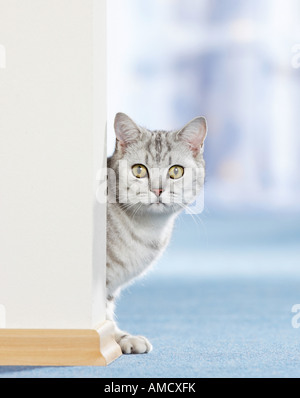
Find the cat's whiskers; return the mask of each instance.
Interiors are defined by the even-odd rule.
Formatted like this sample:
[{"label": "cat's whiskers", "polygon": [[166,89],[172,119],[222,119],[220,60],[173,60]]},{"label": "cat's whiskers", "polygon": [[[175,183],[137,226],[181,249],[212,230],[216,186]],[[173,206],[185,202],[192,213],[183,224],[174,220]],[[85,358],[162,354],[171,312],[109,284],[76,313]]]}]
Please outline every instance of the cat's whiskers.
[{"label": "cat's whiskers", "polygon": [[206,230],[205,225],[199,214],[197,214],[193,213],[189,206],[189,205],[182,203],[178,203],[178,204],[182,209],[186,211],[186,213],[192,217],[193,221],[198,228],[201,224],[201,228],[202,226],[204,230]]},{"label": "cat's whiskers", "polygon": [[135,218],[142,207],[143,205],[143,203],[139,202],[137,203],[120,203],[121,208],[128,214],[130,220],[134,221],[134,217]]},{"label": "cat's whiskers", "polygon": [[132,220],[134,220],[135,216],[136,216],[143,205],[142,203],[137,204],[140,206],[136,206],[136,208],[133,213],[132,216]]}]

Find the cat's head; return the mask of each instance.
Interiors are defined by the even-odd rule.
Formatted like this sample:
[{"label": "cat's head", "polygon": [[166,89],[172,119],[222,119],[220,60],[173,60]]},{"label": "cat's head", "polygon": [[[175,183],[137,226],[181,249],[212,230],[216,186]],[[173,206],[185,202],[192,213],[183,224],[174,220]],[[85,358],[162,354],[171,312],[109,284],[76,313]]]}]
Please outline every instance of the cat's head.
[{"label": "cat's head", "polygon": [[159,214],[163,213],[168,214],[181,211],[194,201],[203,188],[205,172],[205,165],[203,157],[204,143],[207,132],[207,124],[205,118],[198,116],[181,129],[173,131],[151,131],[138,125],[124,113],[117,113],[115,120],[116,148],[112,158],[111,166],[117,175],[116,182],[117,186],[116,191],[117,199],[125,208],[134,212],[143,212]]}]

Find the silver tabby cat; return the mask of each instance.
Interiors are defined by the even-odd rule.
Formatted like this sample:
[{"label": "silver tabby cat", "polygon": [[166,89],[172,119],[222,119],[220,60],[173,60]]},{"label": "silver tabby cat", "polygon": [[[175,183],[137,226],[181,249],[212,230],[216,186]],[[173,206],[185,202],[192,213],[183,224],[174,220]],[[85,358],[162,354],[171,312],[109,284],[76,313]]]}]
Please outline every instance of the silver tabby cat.
[{"label": "silver tabby cat", "polygon": [[[205,163],[203,157],[203,149],[207,131],[207,126],[205,118],[197,117],[180,130],[172,131],[151,131],[138,125],[126,115],[118,112],[115,119],[116,147],[113,155],[108,160],[107,244],[107,319],[114,321],[114,312],[115,300],[118,296],[122,288],[144,273],[159,257],[163,252],[170,240],[175,219],[180,213],[184,209],[195,200],[203,188],[205,172]],[[145,337],[139,336],[133,336],[119,329],[115,322],[115,337],[121,348],[123,353],[147,353],[153,348]]]}]

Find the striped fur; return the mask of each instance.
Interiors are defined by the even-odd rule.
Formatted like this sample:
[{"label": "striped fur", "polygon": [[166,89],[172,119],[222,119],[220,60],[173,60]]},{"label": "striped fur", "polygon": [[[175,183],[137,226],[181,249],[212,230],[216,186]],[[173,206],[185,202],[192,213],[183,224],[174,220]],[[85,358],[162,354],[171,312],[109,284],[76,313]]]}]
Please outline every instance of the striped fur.
[{"label": "striped fur", "polygon": [[[107,232],[107,319],[114,320],[114,310],[115,300],[122,288],[146,272],[152,264],[156,262],[167,246],[170,240],[174,223],[176,218],[186,205],[192,202],[203,186],[204,178],[203,144],[206,134],[206,123],[204,118],[195,119],[182,129],[170,132],[162,131],[151,131],[137,125],[127,116],[123,114],[117,114],[115,122],[115,129],[117,138],[115,152],[108,160],[108,169],[112,169],[115,178],[108,177]],[[175,203],[174,198],[179,198],[182,191],[182,185],[177,181],[170,179],[168,171],[173,165],[179,165],[187,169],[200,170],[190,187],[185,188],[187,195],[182,203]],[[116,338],[125,353],[132,353],[148,352],[151,348],[150,343],[144,337],[134,337],[116,328]],[[138,180],[131,171],[134,164],[142,164],[148,168],[148,177]],[[159,198],[152,192],[159,187],[163,192]],[[131,187],[135,185],[140,189],[142,193],[130,192]],[[197,141],[197,147],[192,146]]]}]

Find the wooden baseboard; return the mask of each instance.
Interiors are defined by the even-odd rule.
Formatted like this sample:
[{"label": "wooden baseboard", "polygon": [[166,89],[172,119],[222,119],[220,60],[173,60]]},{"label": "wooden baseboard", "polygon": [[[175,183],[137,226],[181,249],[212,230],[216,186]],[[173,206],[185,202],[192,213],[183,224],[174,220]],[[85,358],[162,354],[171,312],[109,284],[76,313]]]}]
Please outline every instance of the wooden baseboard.
[{"label": "wooden baseboard", "polygon": [[40,330],[0,329],[0,366],[106,366],[121,355],[121,349],[114,339],[114,328],[112,323],[107,321],[98,330]]}]

